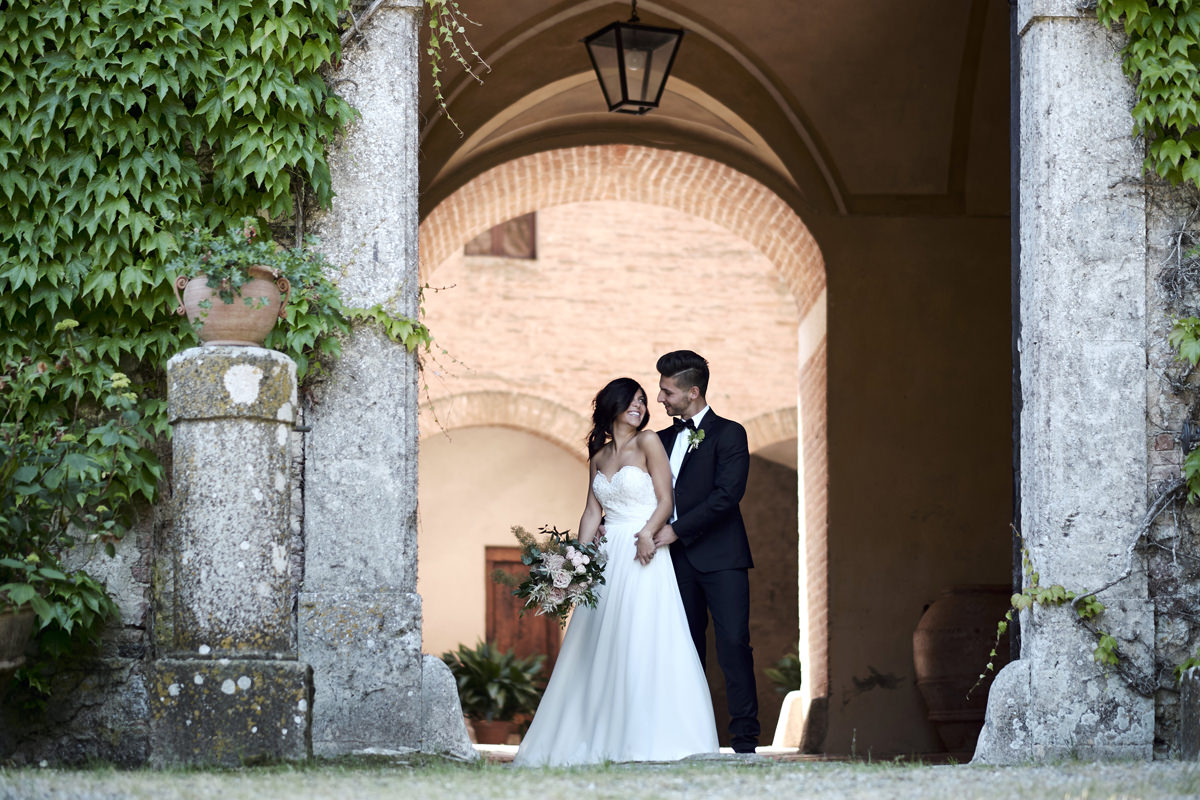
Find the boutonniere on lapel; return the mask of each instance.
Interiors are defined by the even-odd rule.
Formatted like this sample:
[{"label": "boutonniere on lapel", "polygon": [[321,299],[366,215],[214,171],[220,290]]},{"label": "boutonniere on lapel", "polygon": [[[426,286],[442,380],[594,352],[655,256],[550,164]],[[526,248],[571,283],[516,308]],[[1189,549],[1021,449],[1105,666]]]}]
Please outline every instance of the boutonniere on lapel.
[{"label": "boutonniere on lapel", "polygon": [[694,429],[688,431],[687,442],[688,447],[686,452],[690,453],[697,449],[703,441],[705,437],[705,431],[702,429]]}]

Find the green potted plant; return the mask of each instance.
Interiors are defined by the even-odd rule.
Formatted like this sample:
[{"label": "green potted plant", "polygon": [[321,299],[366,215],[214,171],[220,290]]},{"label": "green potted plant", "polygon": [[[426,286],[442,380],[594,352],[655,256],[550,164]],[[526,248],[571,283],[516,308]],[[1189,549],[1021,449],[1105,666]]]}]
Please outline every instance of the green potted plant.
[{"label": "green potted plant", "polygon": [[187,315],[203,345],[263,346],[279,319],[288,319],[288,297],[304,302],[306,312],[331,314],[338,320],[337,328],[349,330],[337,287],[326,276],[333,268],[319,252],[305,247],[284,248],[272,240],[269,225],[262,219],[248,217],[219,231],[192,223],[185,224],[178,255],[166,264],[167,271],[175,275],[174,286],[179,305],[175,312]]},{"label": "green potted plant", "polygon": [[502,653],[493,643],[480,641],[473,648],[460,644],[457,650],[444,653],[441,658],[450,668],[456,679],[463,713],[471,722],[478,742],[504,744],[515,731],[520,717],[532,715],[536,709],[544,688],[542,674],[545,657],[541,654],[519,659],[511,650]]},{"label": "green potted plant", "polygon": [[802,666],[798,654],[794,652],[780,658],[772,668],[765,668],[764,673],[775,685],[775,691],[784,695],[800,689],[802,684]]},{"label": "green potted plant", "polygon": [[74,320],[63,320],[54,328],[54,341],[67,340],[56,352],[31,353],[19,361],[0,365],[0,640],[9,650],[0,654],[4,681],[22,665],[34,630],[38,656],[22,671],[28,685],[45,694],[48,671],[56,663],[97,642],[106,621],[119,611],[103,585],[84,571],[65,568],[64,557],[85,539],[112,551],[112,543],[123,534],[130,521],[131,486],[120,479],[130,464],[150,470],[149,480],[157,479],[160,468],[140,460],[141,443],[132,430],[139,417],[129,378],[118,372],[110,373],[102,386],[76,395],[100,398],[94,402],[73,401],[69,407],[50,401],[63,382],[84,380],[71,364],[78,353],[71,345]]}]

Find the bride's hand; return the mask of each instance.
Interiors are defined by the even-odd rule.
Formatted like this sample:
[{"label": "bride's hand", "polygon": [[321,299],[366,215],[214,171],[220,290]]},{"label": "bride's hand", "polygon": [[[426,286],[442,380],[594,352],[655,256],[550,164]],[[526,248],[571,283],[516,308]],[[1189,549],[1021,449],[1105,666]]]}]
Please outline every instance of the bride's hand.
[{"label": "bride's hand", "polygon": [[637,550],[636,559],[643,565],[648,565],[654,556],[656,549],[652,537],[645,533],[637,535]]}]

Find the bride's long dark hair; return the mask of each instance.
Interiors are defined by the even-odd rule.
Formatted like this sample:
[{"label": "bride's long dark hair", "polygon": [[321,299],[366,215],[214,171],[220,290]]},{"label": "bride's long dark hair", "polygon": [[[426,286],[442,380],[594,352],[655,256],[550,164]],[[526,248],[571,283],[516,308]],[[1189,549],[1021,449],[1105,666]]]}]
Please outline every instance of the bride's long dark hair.
[{"label": "bride's long dark hair", "polygon": [[[593,427],[587,438],[587,443],[589,459],[601,450],[612,437],[614,420],[629,407],[638,393],[645,395],[644,389],[634,379],[622,377],[612,380],[597,394],[593,402]],[[637,430],[643,429],[648,421],[649,415],[647,407],[647,413],[643,415]]]}]

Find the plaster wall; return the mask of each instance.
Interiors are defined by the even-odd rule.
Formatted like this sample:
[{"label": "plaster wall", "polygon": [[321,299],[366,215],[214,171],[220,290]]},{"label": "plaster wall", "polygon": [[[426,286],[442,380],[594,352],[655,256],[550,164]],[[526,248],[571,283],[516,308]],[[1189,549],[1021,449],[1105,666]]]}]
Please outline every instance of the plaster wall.
[{"label": "plaster wall", "polygon": [[[587,474],[585,462],[550,443],[523,431],[491,427],[475,427],[436,434],[422,441],[419,537],[420,560],[418,584],[424,608],[423,651],[438,655],[463,643],[472,644],[485,634],[485,549],[489,545],[512,546],[509,527],[517,523],[533,533],[541,524],[576,530],[586,491]],[[797,536],[796,470],[752,456],[748,489],[742,507],[757,564],[751,572],[751,640],[754,647],[761,723],[768,739],[775,727],[782,698],[764,671],[796,648],[798,623],[796,602]],[[722,741],[726,740],[727,715],[723,681],[710,640],[709,682]]]},{"label": "plaster wall", "polygon": [[485,567],[486,546],[516,546],[510,528],[517,524],[534,534],[542,525],[552,525],[561,530],[576,530],[585,498],[587,471],[582,459],[528,432],[494,427],[474,427],[431,434],[421,442],[418,536],[418,589],[423,601],[424,618],[422,650],[435,656],[485,637],[485,590],[490,580]]},{"label": "plaster wall", "polygon": [[818,219],[812,225],[828,264],[828,439],[829,453],[828,622],[829,722],[823,739],[816,734],[808,746],[826,752],[883,755],[941,750],[915,683],[911,637],[925,606],[953,584],[1006,583],[1010,580],[1011,440],[1009,325],[1009,251],[1007,218],[860,218]]}]

